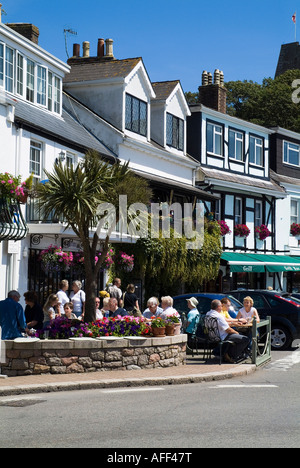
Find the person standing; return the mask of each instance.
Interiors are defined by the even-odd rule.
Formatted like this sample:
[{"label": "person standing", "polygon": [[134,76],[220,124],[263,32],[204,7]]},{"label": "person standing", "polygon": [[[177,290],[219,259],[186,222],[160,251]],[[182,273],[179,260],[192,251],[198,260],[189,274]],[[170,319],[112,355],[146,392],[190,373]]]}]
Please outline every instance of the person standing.
[{"label": "person standing", "polygon": [[44,316],[42,307],[38,304],[37,299],[37,294],[33,291],[28,291],[24,293],[24,297],[26,305],[25,310],[25,315],[27,326],[30,330],[32,328],[38,330],[43,329],[43,322]]},{"label": "person standing", "polygon": [[81,289],[82,285],[83,284],[79,281],[77,280],[72,282],[72,291],[70,295],[70,299],[74,306],[74,310],[73,311],[77,317],[84,317],[85,309],[85,305],[86,297],[85,292]]},{"label": "person standing", "polygon": [[69,302],[69,299],[66,293],[66,292],[69,288],[69,284],[68,280],[61,280],[59,284],[59,290],[57,293],[58,299],[59,297],[59,302],[58,306],[59,306],[60,315],[62,315],[65,313],[64,310],[64,305]]},{"label": "person standing", "polygon": [[0,326],[2,330],[2,340],[12,340],[16,338],[22,337],[22,332],[30,333],[26,323],[25,314],[23,308],[19,303],[20,297],[19,291],[13,290],[8,293],[7,299],[0,301]]},{"label": "person standing", "polygon": [[118,302],[118,306],[121,307],[122,303],[122,291],[120,287],[121,287],[121,279],[119,278],[114,278],[113,283],[114,284],[108,287],[108,292],[111,298],[116,298]]}]

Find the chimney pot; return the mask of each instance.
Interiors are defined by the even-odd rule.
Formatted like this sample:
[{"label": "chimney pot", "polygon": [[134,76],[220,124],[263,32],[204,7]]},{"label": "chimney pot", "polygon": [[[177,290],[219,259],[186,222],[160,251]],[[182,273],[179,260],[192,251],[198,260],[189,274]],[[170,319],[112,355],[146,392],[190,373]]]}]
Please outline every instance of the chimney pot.
[{"label": "chimney pot", "polygon": [[102,58],[104,55],[104,40],[103,38],[99,38],[98,40],[97,55],[98,58]]},{"label": "chimney pot", "polygon": [[73,57],[80,57],[80,44],[73,44]]},{"label": "chimney pot", "polygon": [[90,43],[88,41],[84,41],[86,42],[83,42],[83,58],[88,58],[90,55]]},{"label": "chimney pot", "polygon": [[214,84],[220,85],[220,73],[219,69],[216,69],[214,73]]},{"label": "chimney pot", "polygon": [[212,76],[211,72],[208,72],[208,85],[211,85],[213,80],[212,81]]},{"label": "chimney pot", "polygon": [[105,40],[106,48],[106,52],[105,57],[113,59],[114,58],[113,51],[113,40],[111,39],[107,39]]},{"label": "chimney pot", "polygon": [[208,84],[208,75],[207,71],[203,71],[202,76],[202,86],[207,86]]}]

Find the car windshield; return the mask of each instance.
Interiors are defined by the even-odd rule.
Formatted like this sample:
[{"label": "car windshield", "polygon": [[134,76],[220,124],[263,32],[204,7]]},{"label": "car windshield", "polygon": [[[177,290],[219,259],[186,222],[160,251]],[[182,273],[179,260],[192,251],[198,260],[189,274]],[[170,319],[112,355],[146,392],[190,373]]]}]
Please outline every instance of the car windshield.
[{"label": "car windshield", "polygon": [[230,295],[227,295],[228,299],[231,301],[231,305],[235,312],[237,313],[243,306],[244,305],[240,303],[237,299]]}]

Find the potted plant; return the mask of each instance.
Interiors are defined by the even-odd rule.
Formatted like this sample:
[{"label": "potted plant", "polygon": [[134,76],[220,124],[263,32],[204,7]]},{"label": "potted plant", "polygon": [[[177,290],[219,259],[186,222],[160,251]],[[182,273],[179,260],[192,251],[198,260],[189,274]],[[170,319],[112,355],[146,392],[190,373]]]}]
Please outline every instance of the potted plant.
[{"label": "potted plant", "polygon": [[267,227],[267,226],[263,224],[261,225],[256,227],[255,229],[255,233],[259,240],[264,241],[265,239],[271,235],[271,233]]},{"label": "potted plant", "polygon": [[300,237],[300,224],[296,223],[292,223],[291,227],[290,228],[290,234],[295,237],[299,239]]},{"label": "potted plant", "polygon": [[173,315],[169,315],[166,319],[166,334],[167,336],[171,336],[180,334],[180,330],[181,326],[180,318],[175,314],[171,314]]},{"label": "potted plant", "polygon": [[217,221],[220,227],[221,236],[225,236],[227,234],[231,233],[231,231],[229,227],[225,221],[223,220],[219,220]]},{"label": "potted plant", "polygon": [[151,327],[153,336],[165,337],[166,326],[166,322],[160,317],[155,317],[151,318]]},{"label": "potted plant", "polygon": [[250,229],[244,224],[236,224],[234,228],[234,235],[237,237],[243,238],[247,238],[248,237],[250,233]]}]

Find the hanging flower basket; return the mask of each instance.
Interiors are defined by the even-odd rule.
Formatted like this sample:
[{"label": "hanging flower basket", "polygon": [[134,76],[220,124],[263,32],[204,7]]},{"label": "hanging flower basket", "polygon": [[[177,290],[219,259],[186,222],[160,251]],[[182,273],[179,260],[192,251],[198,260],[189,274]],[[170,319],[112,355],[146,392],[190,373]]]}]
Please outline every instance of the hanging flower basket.
[{"label": "hanging flower basket", "polygon": [[267,226],[263,224],[261,225],[256,227],[255,230],[256,237],[260,238],[258,239],[262,241],[263,241],[271,235],[271,233],[267,227]]},{"label": "hanging flower basket", "polygon": [[16,200],[21,203],[26,203],[28,198],[29,192],[32,188],[33,180],[33,174],[29,177],[23,182],[21,182],[21,176],[14,176],[6,171],[5,173],[0,173],[0,197],[2,197]]},{"label": "hanging flower basket", "polygon": [[294,223],[293,223],[290,228],[290,233],[291,235],[296,237],[300,236],[300,224]]},{"label": "hanging flower basket", "polygon": [[61,247],[56,246],[51,244],[47,249],[42,250],[39,259],[41,261],[42,269],[46,272],[54,272],[65,271],[69,269],[71,265],[73,260],[73,256],[72,252],[64,252]]},{"label": "hanging flower basket", "polygon": [[234,230],[234,235],[237,237],[243,238],[247,238],[249,235],[251,231],[250,230],[245,224],[237,224],[239,225],[235,225]]},{"label": "hanging flower basket", "polygon": [[219,220],[217,221],[220,227],[221,236],[225,236],[227,234],[231,233],[231,231],[229,227],[226,222],[222,220]]},{"label": "hanging flower basket", "polygon": [[[109,249],[101,265],[101,271],[103,271],[107,270],[112,266],[114,262],[113,257],[114,251],[113,249]],[[103,252],[99,252],[95,258],[95,262],[96,264],[101,257]]]},{"label": "hanging flower basket", "polygon": [[134,267],[134,255],[129,255],[122,251],[119,251],[117,255],[114,256],[114,259],[116,266],[122,269],[127,272],[129,272],[133,271]]}]

